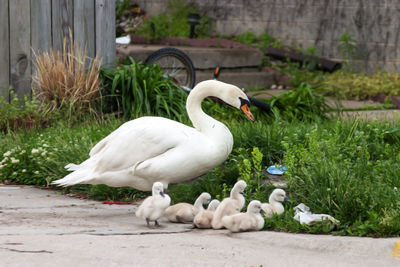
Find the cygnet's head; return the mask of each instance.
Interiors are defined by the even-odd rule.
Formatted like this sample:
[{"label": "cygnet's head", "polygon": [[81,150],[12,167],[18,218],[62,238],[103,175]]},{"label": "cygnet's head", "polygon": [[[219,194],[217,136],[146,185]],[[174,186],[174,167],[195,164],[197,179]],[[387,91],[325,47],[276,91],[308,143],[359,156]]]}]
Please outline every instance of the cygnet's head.
[{"label": "cygnet's head", "polygon": [[203,192],[200,196],[200,197],[202,200],[202,204],[208,204],[211,200],[211,195],[209,193],[205,192]]},{"label": "cygnet's head", "polygon": [[231,192],[231,196],[233,192],[236,193],[243,193],[245,188],[246,188],[247,185],[245,181],[241,180],[237,181],[239,182],[236,182]]},{"label": "cygnet's head", "polygon": [[269,198],[269,202],[280,202],[289,201],[289,199],[286,195],[285,191],[282,189],[274,189]]},{"label": "cygnet's head", "polygon": [[152,196],[162,195],[160,196],[164,197],[165,196],[164,193],[164,189],[163,191],[164,186],[163,185],[161,182],[155,182],[152,187]]},{"label": "cygnet's head", "polygon": [[236,108],[241,109],[250,120],[254,121],[254,117],[250,111],[250,102],[246,94],[241,89],[234,85],[214,80],[208,80],[200,83],[192,90],[203,88],[205,88],[200,90],[207,90],[208,96],[213,96],[218,98],[222,100],[226,103]]},{"label": "cygnet's head", "polygon": [[249,204],[247,208],[247,212],[249,213],[253,213],[255,214],[260,213],[261,209],[261,202],[257,200],[252,200]]},{"label": "cygnet's head", "polygon": [[213,211],[215,211],[219,205],[220,203],[220,201],[216,199],[212,200],[209,204],[207,209]]}]

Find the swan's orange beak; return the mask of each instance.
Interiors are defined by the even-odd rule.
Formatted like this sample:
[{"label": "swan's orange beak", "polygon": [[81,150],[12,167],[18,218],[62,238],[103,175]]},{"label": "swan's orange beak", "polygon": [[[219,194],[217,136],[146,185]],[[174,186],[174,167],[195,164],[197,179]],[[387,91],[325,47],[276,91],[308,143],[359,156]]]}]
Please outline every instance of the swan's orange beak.
[{"label": "swan's orange beak", "polygon": [[253,115],[252,114],[248,105],[249,104],[243,104],[241,107],[241,109],[250,120],[254,122],[254,120],[255,120]]}]

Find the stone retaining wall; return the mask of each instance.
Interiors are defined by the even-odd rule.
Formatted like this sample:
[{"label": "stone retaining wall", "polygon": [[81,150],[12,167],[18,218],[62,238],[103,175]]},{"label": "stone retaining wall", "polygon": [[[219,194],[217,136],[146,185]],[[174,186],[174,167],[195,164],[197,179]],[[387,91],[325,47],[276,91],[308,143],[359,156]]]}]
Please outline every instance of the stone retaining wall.
[{"label": "stone retaining wall", "polygon": [[[338,46],[338,39],[342,34],[347,33],[357,41],[357,49],[355,59],[352,64],[360,71],[372,72],[377,70],[396,71],[400,70],[400,49],[399,45],[400,27],[400,0],[394,0],[186,0],[196,4],[201,12],[205,13],[214,20],[214,30],[219,34],[236,35],[247,31],[251,31],[258,34],[265,32],[289,45],[295,45],[304,48],[315,46],[317,50],[317,55],[334,59],[339,59]],[[142,0],[138,2],[150,16],[165,11],[168,1],[160,0]]]}]

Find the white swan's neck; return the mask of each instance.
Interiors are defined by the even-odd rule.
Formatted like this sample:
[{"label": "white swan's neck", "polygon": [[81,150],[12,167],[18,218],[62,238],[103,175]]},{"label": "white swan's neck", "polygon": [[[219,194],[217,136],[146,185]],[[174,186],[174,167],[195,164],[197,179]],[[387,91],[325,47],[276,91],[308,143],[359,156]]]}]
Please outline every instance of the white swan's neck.
[{"label": "white swan's neck", "polygon": [[222,123],[216,120],[210,116],[205,113],[202,109],[201,104],[204,99],[209,96],[215,96],[217,97],[213,91],[216,88],[211,88],[204,83],[196,86],[190,93],[187,99],[186,106],[187,111],[190,119],[195,129],[214,140],[218,142],[229,143],[231,150],[233,143],[233,139],[232,135],[227,127]]},{"label": "white swan's neck", "polygon": [[238,192],[232,190],[230,196],[231,199],[233,199],[237,200],[240,207],[240,211],[243,207],[245,202],[245,199],[243,195]]},{"label": "white swan's neck", "polygon": [[200,211],[200,210],[204,210],[203,203],[203,199],[204,198],[201,197],[197,198],[194,204],[194,207]]}]

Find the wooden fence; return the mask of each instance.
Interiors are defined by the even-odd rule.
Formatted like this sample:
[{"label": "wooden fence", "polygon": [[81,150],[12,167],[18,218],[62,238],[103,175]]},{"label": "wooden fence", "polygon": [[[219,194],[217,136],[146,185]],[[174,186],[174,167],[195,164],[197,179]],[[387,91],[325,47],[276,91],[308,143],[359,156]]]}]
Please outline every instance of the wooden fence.
[{"label": "wooden fence", "polygon": [[0,95],[9,98],[9,85],[13,87],[18,96],[31,95],[31,76],[34,71],[32,61],[33,51],[47,51],[51,48],[62,49],[64,37],[69,41],[69,29],[71,29],[75,40],[82,48],[86,47],[88,56],[93,57],[97,55],[102,58],[103,65],[115,63],[115,0],[0,0]]}]

